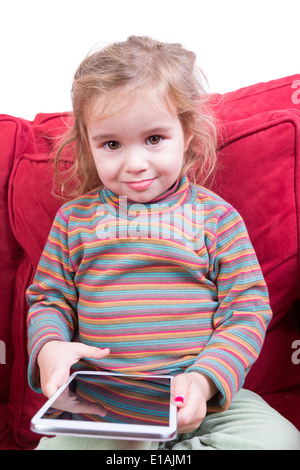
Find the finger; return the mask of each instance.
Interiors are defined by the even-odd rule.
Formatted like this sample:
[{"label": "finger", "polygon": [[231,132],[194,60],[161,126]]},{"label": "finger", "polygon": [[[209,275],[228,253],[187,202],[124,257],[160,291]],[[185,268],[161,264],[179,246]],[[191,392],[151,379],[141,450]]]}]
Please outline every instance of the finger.
[{"label": "finger", "polygon": [[48,399],[49,398],[56,392],[59,387],[58,388],[55,384],[49,383],[44,385],[42,384],[41,386],[44,397],[45,395]]},{"label": "finger", "polygon": [[74,352],[78,360],[84,357],[88,358],[97,359],[102,359],[110,354],[110,352],[109,348],[102,348],[86,345],[82,343],[72,343],[74,346]]},{"label": "finger", "polygon": [[179,408],[181,408],[185,406],[186,405],[188,396],[190,383],[187,374],[179,374],[173,379],[171,389],[172,394],[175,405]]},{"label": "finger", "polygon": [[49,398],[57,391],[59,387],[65,383],[66,383],[69,378],[69,369],[61,369],[54,371],[47,382],[41,384],[41,387],[44,395],[48,398]]}]

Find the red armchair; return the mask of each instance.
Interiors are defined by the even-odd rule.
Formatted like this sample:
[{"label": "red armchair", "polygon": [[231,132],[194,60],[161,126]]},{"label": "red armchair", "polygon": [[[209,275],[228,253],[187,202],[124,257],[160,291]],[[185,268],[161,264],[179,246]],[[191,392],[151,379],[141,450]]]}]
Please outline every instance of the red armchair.
[{"label": "red armchair", "polygon": [[[212,189],[233,204],[244,218],[268,285],[274,317],[269,327],[261,355],[247,377],[245,387],[256,392],[300,429],[300,75],[255,85],[222,95],[213,95],[214,108],[220,121],[219,163]],[[0,307],[0,449],[33,449],[40,438],[29,430],[30,419],[45,400],[43,396],[32,391],[27,384],[26,316],[27,308],[24,296],[25,290],[31,281],[54,216],[62,201],[51,196],[53,172],[52,150],[57,136],[64,130],[70,118],[68,114],[38,114],[33,122],[4,115],[0,116],[0,212],[1,216],[0,245],[1,280]]]}]

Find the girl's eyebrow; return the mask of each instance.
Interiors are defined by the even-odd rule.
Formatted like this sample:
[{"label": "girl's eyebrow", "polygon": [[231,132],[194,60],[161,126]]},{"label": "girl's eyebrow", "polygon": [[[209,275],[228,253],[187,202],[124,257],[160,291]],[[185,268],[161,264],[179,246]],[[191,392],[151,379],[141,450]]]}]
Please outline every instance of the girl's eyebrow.
[{"label": "girl's eyebrow", "polygon": [[[169,126],[160,126],[158,127],[146,129],[143,131],[141,131],[141,134],[146,135],[152,135],[169,132],[172,128]],[[91,137],[93,141],[106,140],[117,140],[116,135],[112,134],[98,134],[96,135]]]},{"label": "girl's eyebrow", "polygon": [[92,140],[96,141],[101,140],[115,140],[115,136],[114,136],[111,134],[100,134],[98,135],[92,136]]},{"label": "girl's eyebrow", "polygon": [[151,135],[163,133],[169,132],[171,129],[171,127],[167,126],[159,126],[161,127],[151,128],[150,129],[143,132],[147,135]]}]

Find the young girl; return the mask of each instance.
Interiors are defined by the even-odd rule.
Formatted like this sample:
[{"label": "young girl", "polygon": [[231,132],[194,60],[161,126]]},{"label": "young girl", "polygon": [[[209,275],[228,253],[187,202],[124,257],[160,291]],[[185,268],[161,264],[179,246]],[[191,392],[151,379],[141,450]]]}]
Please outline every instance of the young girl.
[{"label": "young girl", "polygon": [[[76,72],[72,91],[74,122],[58,153],[58,160],[64,147],[75,144],[76,158],[72,180],[78,182],[78,197],[62,206],[56,216],[32,286],[28,289],[29,380],[31,387],[49,397],[67,380],[71,368],[145,374],[171,374],[175,376],[172,393],[178,409],[179,442],[170,444],[171,448],[299,448],[299,432],[256,395],[241,389],[247,373],[259,355],[271,316],[266,285],[241,217],[228,203],[204,187],[192,184],[187,175],[196,163],[198,178],[204,183],[213,170],[216,157],[216,127],[195,67],[195,55],[176,44],[163,44],[149,38],[131,37],[127,41],[111,45],[86,57]],[[38,448],[122,448],[126,442],[56,437],[42,441]],[[138,448],[139,444],[128,443],[128,448]]]}]

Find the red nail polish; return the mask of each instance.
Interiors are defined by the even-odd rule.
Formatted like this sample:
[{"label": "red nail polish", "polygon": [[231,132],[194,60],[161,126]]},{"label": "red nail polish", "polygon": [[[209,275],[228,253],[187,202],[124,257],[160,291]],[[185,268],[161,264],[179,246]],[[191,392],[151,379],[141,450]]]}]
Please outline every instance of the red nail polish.
[{"label": "red nail polish", "polygon": [[181,396],[179,395],[175,397],[175,402],[179,402],[184,403],[184,398]]}]

